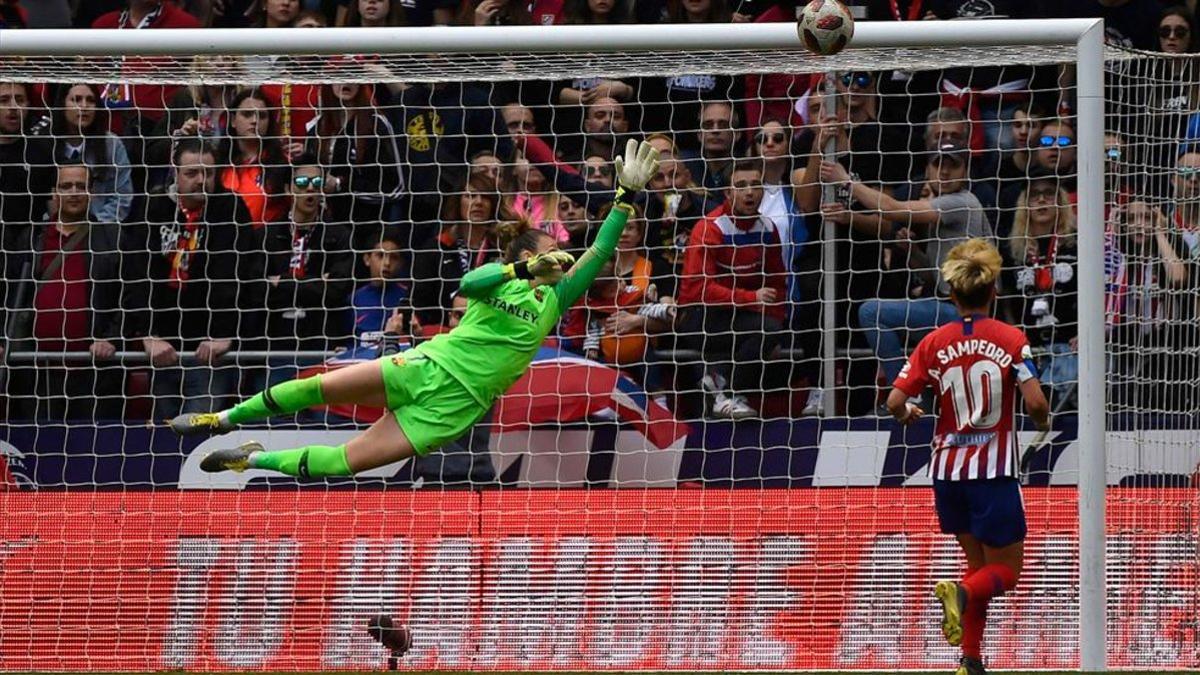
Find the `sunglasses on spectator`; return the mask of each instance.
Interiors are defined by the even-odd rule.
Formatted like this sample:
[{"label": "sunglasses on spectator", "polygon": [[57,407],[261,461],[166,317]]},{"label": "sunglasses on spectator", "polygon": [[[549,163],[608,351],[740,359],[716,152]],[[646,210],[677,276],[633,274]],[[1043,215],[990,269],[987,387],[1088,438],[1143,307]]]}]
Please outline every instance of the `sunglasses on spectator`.
[{"label": "sunglasses on spectator", "polygon": [[1164,25],[1159,27],[1158,32],[1159,37],[1165,39],[1173,37],[1179,39],[1188,37],[1190,33],[1189,27],[1183,25],[1169,26]]},{"label": "sunglasses on spectator", "polygon": [[1119,160],[1122,155],[1120,148],[1114,147],[1109,147],[1111,148],[1106,148],[1105,153],[1107,158],[1113,160]]},{"label": "sunglasses on spectator", "polygon": [[310,186],[315,189],[321,189],[325,182],[323,176],[305,176],[304,175],[294,177],[293,184],[300,189],[308,189]]},{"label": "sunglasses on spectator", "polygon": [[873,78],[868,74],[860,73],[858,74],[845,74],[841,79],[844,86],[849,87],[853,84],[860,88],[865,88],[871,85]]},{"label": "sunglasses on spectator", "polygon": [[1040,137],[1040,145],[1044,148],[1048,148],[1053,146],[1064,147],[1070,146],[1073,142],[1072,138],[1068,136],[1057,136],[1045,135]]},{"label": "sunglasses on spectator", "polygon": [[1183,178],[1190,179],[1200,177],[1200,167],[1180,166],[1176,168],[1176,174]]},{"label": "sunglasses on spectator", "polygon": [[762,144],[769,140],[774,143],[783,143],[785,139],[785,134],[781,132],[768,133],[760,132],[755,135],[755,143]]},{"label": "sunglasses on spectator", "polygon": [[584,172],[586,176],[591,176],[598,175],[606,177],[611,177],[613,174],[613,170],[610,166],[604,165],[606,166],[586,166]]}]

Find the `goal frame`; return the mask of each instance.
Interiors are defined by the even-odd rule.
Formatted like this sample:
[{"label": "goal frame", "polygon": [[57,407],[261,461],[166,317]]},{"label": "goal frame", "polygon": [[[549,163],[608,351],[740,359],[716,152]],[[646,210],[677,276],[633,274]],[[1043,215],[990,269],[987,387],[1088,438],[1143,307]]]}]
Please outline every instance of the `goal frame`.
[{"label": "goal frame", "polygon": [[[1104,258],[1104,31],[1101,19],[858,22],[850,48],[901,49],[1005,46],[1052,46],[1073,48],[1077,92],[1078,202],[1078,325],[1079,347],[1078,417],[1080,457],[1078,482],[1080,667],[1084,671],[1103,671],[1106,667],[1105,509],[1107,474],[1105,397]],[[590,52],[607,53],[672,50],[795,49],[802,47],[793,22],[776,23],[679,25],[668,31],[649,25],[608,26],[601,31],[589,26],[326,28],[317,31],[282,29],[186,29],[142,31],[70,30],[0,31],[0,58],[31,56],[75,58],[83,56],[187,56],[205,54],[417,54]],[[822,64],[836,70],[837,56],[821,59]]]}]

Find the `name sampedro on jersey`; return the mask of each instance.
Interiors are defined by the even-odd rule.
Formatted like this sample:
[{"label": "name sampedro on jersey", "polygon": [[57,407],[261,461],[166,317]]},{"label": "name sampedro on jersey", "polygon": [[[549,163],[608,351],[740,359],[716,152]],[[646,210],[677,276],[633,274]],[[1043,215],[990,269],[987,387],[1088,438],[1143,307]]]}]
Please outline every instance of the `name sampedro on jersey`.
[{"label": "name sampedro on jersey", "polygon": [[936,329],[919,343],[893,385],[910,396],[918,396],[927,384],[933,386],[938,399],[936,407],[938,415],[929,475],[938,480],[965,480],[1016,477],[1019,471],[1019,449],[1015,432],[1015,415],[1019,384],[1037,375],[1027,338],[1021,330],[988,317],[966,317]]}]

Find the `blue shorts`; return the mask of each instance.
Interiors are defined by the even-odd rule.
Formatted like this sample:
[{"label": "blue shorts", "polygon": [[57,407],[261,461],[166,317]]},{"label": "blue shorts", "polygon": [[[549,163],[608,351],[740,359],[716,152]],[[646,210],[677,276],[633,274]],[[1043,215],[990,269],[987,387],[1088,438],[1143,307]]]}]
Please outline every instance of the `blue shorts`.
[{"label": "blue shorts", "polygon": [[969,533],[988,547],[999,548],[1023,541],[1027,532],[1026,522],[1019,482],[1014,477],[982,480],[952,481],[934,480],[933,484],[936,509],[942,533],[950,534]]}]

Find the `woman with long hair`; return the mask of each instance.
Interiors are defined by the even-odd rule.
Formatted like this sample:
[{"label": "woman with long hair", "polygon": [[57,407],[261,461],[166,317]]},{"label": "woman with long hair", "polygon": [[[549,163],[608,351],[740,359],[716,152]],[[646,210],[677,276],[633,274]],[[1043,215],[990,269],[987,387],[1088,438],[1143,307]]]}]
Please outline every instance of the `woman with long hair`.
[{"label": "woman with long hair", "polygon": [[1031,181],[1019,197],[1011,234],[1007,241],[1006,269],[1011,270],[1011,287],[1020,295],[1012,300],[1013,311],[1029,337],[1031,345],[1046,353],[1037,362],[1044,381],[1056,394],[1056,406],[1070,395],[1078,379],[1077,338],[1077,278],[1076,219],[1066,191],[1059,188],[1056,177],[1046,176]]},{"label": "woman with long hair", "polygon": [[451,306],[452,297],[458,288],[459,281],[470,271],[496,258],[502,252],[497,244],[495,228],[499,221],[507,218],[508,213],[502,216],[502,196],[493,180],[483,175],[474,175],[465,178],[460,187],[446,199],[442,216],[443,230],[415,247],[412,266],[413,287],[412,302],[414,310],[425,324],[439,324],[444,322],[444,314]]},{"label": "woman with long hair", "polygon": [[281,144],[276,117],[271,112],[269,101],[260,89],[247,89],[236,95],[230,103],[231,118],[228,125],[228,135],[225,139],[217,161],[224,165],[219,174],[222,186],[239,195],[247,208],[255,227],[262,227],[265,223],[278,221],[286,214],[288,203],[285,188],[290,172],[288,161]]},{"label": "woman with long hair", "polygon": [[406,25],[404,8],[400,0],[351,0],[347,5],[343,26],[350,27],[378,27],[401,26]]},{"label": "woman with long hair", "polygon": [[396,144],[396,134],[390,122],[373,103],[371,88],[356,83],[321,86],[319,113],[309,125],[309,148],[330,171],[338,197],[335,206],[337,216],[354,222],[393,221],[399,219],[398,207],[402,193],[404,182],[399,162],[400,153]]},{"label": "woman with long hair", "polygon": [[316,445],[270,452],[255,442],[213,452],[202,458],[201,469],[209,472],[266,469],[308,478],[351,475],[415,455],[424,455],[461,436],[484,416],[496,400],[525,372],[539,348],[563,315],[591,285],[603,264],[612,257],[635,196],[655,170],[657,153],[649,145],[630,140],[623,160],[618,160],[618,207],[611,211],[591,248],[573,265],[571,255],[559,250],[553,238],[537,230],[527,230],[506,244],[503,261],[483,265],[464,277],[458,291],[469,301],[460,325],[399,355],[388,356],[318,376],[281,383],[226,411],[178,416],[170,425],[179,434],[225,433],[251,421],[308,409],[314,405],[344,403],[383,407],[389,410],[370,429],[342,446]]},{"label": "woman with long hair", "polygon": [[125,146],[117,136],[108,130],[108,112],[98,105],[100,91],[94,84],[72,84],[61,88],[55,99],[51,126],[53,135],[55,161],[60,164],[81,163],[88,166],[92,184],[89,213],[94,223],[119,223],[129,215],[133,199],[133,181],[129,158]]}]

